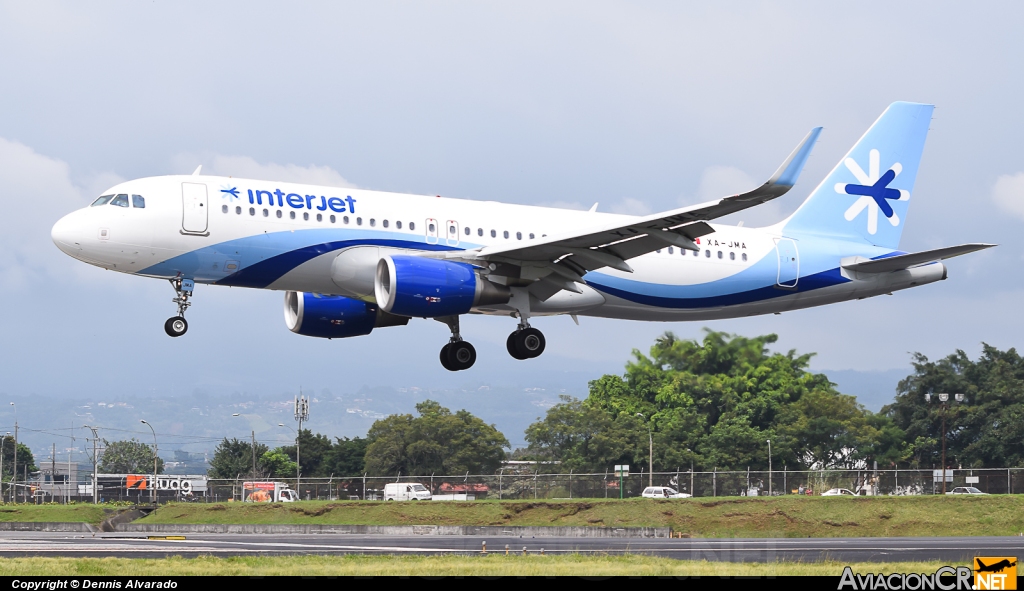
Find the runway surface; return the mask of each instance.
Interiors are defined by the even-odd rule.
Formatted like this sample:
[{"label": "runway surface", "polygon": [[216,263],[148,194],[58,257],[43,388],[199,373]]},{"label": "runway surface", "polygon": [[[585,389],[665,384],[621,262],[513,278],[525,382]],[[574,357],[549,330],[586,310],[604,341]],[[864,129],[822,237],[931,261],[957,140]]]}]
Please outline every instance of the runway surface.
[{"label": "runway surface", "polygon": [[506,544],[511,552],[522,553],[524,546],[531,555],[543,550],[547,554],[571,553],[644,554],[680,559],[736,562],[817,561],[828,559],[844,562],[939,560],[949,563],[967,563],[975,556],[1024,556],[1024,537],[893,538],[723,539],[523,538],[516,537],[339,535],[331,534],[301,535],[189,534],[182,539],[163,539],[164,535],[55,533],[51,532],[8,532],[0,535],[0,557],[37,556],[158,558],[177,555],[185,557],[204,555],[230,556],[247,555],[349,554],[479,554],[486,540],[488,553],[504,553]]}]

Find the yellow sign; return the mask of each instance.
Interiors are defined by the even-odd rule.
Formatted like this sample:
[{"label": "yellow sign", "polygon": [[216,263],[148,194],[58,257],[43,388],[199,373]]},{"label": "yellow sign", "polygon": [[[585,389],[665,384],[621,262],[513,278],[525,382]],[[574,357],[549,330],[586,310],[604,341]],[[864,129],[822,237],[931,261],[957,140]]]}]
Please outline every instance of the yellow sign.
[{"label": "yellow sign", "polygon": [[974,589],[979,590],[1017,590],[1017,557],[974,557]]}]

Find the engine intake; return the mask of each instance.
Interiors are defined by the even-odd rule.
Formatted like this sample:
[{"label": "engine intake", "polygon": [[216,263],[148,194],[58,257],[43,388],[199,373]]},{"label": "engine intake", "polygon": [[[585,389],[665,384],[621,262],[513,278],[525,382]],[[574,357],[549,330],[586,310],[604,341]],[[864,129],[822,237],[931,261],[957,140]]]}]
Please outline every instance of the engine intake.
[{"label": "engine intake", "polygon": [[375,328],[408,324],[409,318],[390,314],[379,309],[377,305],[341,296],[333,296],[289,291],[285,293],[284,310],[286,325],[291,331],[300,335],[324,338],[342,338],[367,335]]},{"label": "engine intake", "polygon": [[385,312],[402,316],[429,318],[465,314],[474,306],[503,304],[508,302],[511,296],[509,289],[481,277],[476,267],[466,264],[414,256],[390,255],[378,260],[374,289],[377,303]]}]

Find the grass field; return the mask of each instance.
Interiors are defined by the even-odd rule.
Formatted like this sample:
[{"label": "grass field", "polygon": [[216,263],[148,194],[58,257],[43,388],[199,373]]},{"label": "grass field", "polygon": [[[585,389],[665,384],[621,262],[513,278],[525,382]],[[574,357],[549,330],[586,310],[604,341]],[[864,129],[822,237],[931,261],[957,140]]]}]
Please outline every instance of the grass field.
[{"label": "grass field", "polygon": [[81,504],[67,505],[1,504],[0,509],[0,522],[83,522],[97,525],[103,520],[115,514],[116,510],[124,508],[105,507],[101,505]]},{"label": "grass field", "polygon": [[380,525],[453,525],[550,526],[560,525],[621,527],[628,526],[668,527],[693,537],[835,537],[1016,535],[1024,530],[1024,496],[996,495],[980,497],[956,496],[884,497],[792,497],[756,498],[741,497],[668,500],[636,499],[622,500],[426,502],[307,501],[287,504],[167,504],[136,523],[349,524]]},{"label": "grass field", "polygon": [[[177,557],[166,559],[82,558],[16,558],[0,560],[0,576],[109,575],[156,575],[271,576],[275,575],[364,576],[379,575],[454,576],[463,575],[486,576],[679,576],[696,577],[729,576],[765,577],[789,575],[808,576],[839,576],[846,565],[834,562],[814,563],[732,563],[685,561],[633,555],[621,556],[506,556],[491,554],[487,556],[371,556],[349,555],[341,557],[315,556],[201,558],[185,559]],[[943,563],[894,563],[851,564],[854,573],[933,572]]]}]

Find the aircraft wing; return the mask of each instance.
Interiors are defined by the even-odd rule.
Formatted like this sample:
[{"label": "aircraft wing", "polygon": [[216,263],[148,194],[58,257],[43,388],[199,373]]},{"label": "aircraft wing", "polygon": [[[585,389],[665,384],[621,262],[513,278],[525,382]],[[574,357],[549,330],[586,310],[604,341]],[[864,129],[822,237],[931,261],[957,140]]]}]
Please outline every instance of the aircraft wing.
[{"label": "aircraft wing", "polygon": [[860,273],[883,273],[901,270],[978,251],[997,246],[993,244],[977,243],[960,245],[872,260],[861,260],[841,265],[844,269]]},{"label": "aircraft wing", "polygon": [[822,128],[818,127],[811,130],[767,182],[752,191],[695,205],[566,234],[550,236],[524,244],[487,246],[476,250],[448,253],[447,257],[471,261],[486,261],[537,268],[534,279],[553,273],[561,278],[550,282],[570,291],[579,291],[571,284],[575,282],[584,283],[582,276],[590,270],[606,267],[632,272],[627,260],[671,245],[690,250],[699,250],[695,243],[696,238],[714,232],[706,222],[777,198],[793,187],[803,168]]}]

